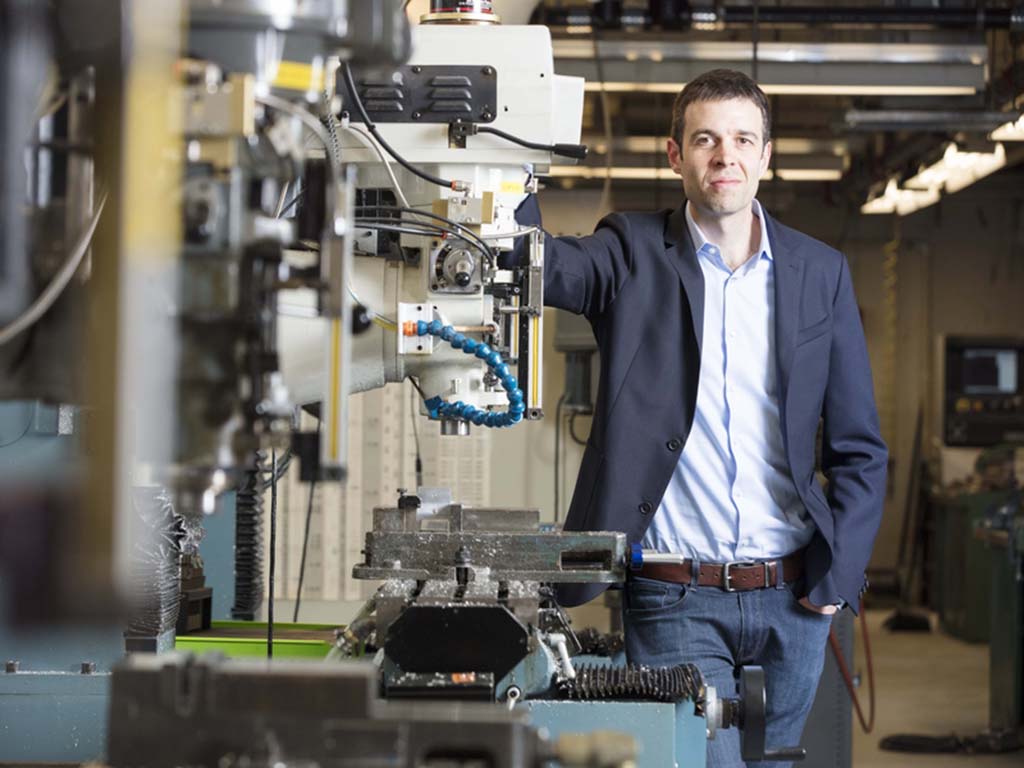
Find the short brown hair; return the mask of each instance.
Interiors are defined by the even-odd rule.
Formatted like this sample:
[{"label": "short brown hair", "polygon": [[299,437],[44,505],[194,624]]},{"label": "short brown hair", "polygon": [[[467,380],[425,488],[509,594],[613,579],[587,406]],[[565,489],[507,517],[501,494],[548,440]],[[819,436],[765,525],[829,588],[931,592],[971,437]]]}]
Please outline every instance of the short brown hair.
[{"label": "short brown hair", "polygon": [[676,97],[672,112],[671,137],[682,147],[683,141],[685,109],[692,103],[706,101],[723,101],[733,99],[746,99],[754,103],[762,113],[763,123],[763,142],[767,143],[770,137],[771,117],[769,101],[760,87],[745,73],[728,69],[716,69],[704,73],[689,82]]}]

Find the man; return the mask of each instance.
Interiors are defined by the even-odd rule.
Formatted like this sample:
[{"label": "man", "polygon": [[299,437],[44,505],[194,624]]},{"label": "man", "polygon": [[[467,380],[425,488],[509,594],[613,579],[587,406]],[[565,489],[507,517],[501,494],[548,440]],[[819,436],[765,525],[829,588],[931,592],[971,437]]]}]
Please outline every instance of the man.
[{"label": "man", "polygon": [[[646,549],[683,556],[682,565],[648,565],[630,575],[623,597],[628,657],[634,662],[657,665],[693,663],[724,696],[735,692],[734,669],[747,663],[764,666],[768,691],[768,747],[798,745],[822,668],[831,615],[844,603],[857,607],[882,510],[887,452],[879,433],[867,353],[848,266],[842,253],[774,221],[753,198],[771,157],[769,104],[763,92],[743,73],[715,69],[688,83],[675,102],[667,160],[682,179],[686,201],[673,212],[608,215],[589,238],[546,238],[546,303],[588,317],[601,351],[601,378],[593,424],[565,526],[567,530],[621,530]],[[731,729],[709,743],[709,767],[742,767],[737,732]],[[564,605],[577,605],[599,594],[599,585],[569,585],[558,593]],[[825,492],[815,478],[816,435],[822,422],[822,468],[829,481]],[[526,224],[536,221],[535,203],[525,203],[518,218]]]}]

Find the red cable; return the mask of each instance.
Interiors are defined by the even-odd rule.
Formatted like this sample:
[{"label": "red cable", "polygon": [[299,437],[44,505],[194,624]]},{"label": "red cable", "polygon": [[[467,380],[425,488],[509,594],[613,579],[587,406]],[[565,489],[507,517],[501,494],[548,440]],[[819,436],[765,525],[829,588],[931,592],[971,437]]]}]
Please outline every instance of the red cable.
[{"label": "red cable", "polygon": [[867,623],[864,614],[864,601],[862,596],[859,607],[859,619],[861,624],[868,678],[869,694],[869,718],[865,719],[858,696],[855,690],[852,677],[834,629],[830,629],[829,642],[862,728],[866,734],[873,730],[875,718],[875,688],[872,658]]}]

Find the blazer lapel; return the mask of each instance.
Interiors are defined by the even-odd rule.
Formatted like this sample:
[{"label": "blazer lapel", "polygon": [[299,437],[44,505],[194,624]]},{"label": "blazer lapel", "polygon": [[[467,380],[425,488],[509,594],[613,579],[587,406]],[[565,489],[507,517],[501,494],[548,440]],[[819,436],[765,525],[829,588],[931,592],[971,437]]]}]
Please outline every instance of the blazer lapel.
[{"label": "blazer lapel", "polygon": [[774,273],[775,313],[775,341],[779,388],[779,404],[785,404],[788,390],[796,345],[804,266],[804,260],[799,251],[791,246],[778,230],[773,219],[769,216],[766,220],[775,268]]},{"label": "blazer lapel", "polygon": [[665,232],[666,256],[678,274],[688,301],[694,331],[699,353],[702,349],[704,304],[704,279],[686,223],[685,203],[671,213],[668,219]]}]

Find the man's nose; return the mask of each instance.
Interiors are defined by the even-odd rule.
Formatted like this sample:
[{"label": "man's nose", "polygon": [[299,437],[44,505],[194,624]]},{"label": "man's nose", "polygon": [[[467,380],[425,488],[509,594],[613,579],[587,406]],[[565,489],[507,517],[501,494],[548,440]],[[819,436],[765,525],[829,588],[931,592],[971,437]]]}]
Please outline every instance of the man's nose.
[{"label": "man's nose", "polygon": [[724,143],[719,145],[713,157],[713,160],[717,165],[724,166],[732,165],[735,161],[735,156],[731,148]]}]

